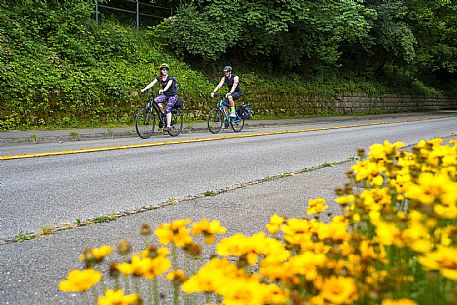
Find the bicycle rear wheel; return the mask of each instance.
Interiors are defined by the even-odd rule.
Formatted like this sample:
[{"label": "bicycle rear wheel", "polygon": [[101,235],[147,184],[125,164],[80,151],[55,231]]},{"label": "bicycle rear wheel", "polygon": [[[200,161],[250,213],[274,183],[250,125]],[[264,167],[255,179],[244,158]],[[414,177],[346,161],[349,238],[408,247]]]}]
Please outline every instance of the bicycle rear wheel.
[{"label": "bicycle rear wheel", "polygon": [[153,133],[155,128],[155,115],[151,112],[150,108],[142,108],[138,113],[136,117],[136,122],[135,126],[137,134],[142,138],[145,139],[149,138]]},{"label": "bicycle rear wheel", "polygon": [[218,133],[221,131],[223,123],[223,116],[222,111],[218,108],[214,108],[212,109],[211,109],[208,115],[208,120],[207,122],[209,131],[214,134]]},{"label": "bicycle rear wheel", "polygon": [[243,129],[245,121],[245,119],[244,118],[240,118],[238,114],[237,113],[236,117],[230,120],[230,124],[234,132],[239,132]]},{"label": "bicycle rear wheel", "polygon": [[172,115],[171,120],[169,135],[173,137],[177,136],[182,132],[183,126],[183,117],[182,113],[179,109],[175,108],[174,107],[171,111]]}]

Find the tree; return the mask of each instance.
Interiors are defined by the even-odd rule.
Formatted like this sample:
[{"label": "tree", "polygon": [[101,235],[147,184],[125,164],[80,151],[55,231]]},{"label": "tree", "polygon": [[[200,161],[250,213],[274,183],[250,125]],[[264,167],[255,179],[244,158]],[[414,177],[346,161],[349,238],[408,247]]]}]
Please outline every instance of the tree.
[{"label": "tree", "polygon": [[232,48],[238,48],[243,50],[244,56],[251,58],[261,55],[271,60],[278,60],[282,66],[293,67],[308,59],[318,60],[327,63],[336,63],[341,53],[339,48],[343,41],[353,42],[361,39],[365,39],[370,27],[365,16],[372,14],[370,10],[363,6],[360,1],[343,0],[304,1],[300,0],[255,0],[247,2],[228,0],[217,0],[211,1],[197,0],[185,3],[180,6],[175,17],[168,20],[156,28],[157,33],[162,37],[162,41],[176,50],[181,50],[184,55],[188,54],[197,55],[207,60],[217,58]]},{"label": "tree", "polygon": [[409,21],[418,43],[416,51],[417,56],[414,67],[418,74],[434,72],[443,73],[455,73],[457,69],[457,5],[456,1],[446,0],[432,0],[428,1],[410,0],[404,0],[409,10]]}]

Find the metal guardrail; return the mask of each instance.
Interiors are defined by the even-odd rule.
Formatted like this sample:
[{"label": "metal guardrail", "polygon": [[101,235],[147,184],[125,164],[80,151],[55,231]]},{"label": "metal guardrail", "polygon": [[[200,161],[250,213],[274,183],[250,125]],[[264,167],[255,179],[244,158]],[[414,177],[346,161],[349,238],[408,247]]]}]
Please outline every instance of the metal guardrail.
[{"label": "metal guardrail", "polygon": [[173,16],[173,11],[172,9],[153,5],[139,2],[138,0],[124,0],[125,2],[136,3],[136,9],[135,11],[106,5],[99,4],[98,0],[97,2],[96,0],[96,19],[97,27],[99,24],[99,18],[100,12],[99,8],[102,8],[110,10],[118,11],[131,14],[135,14],[136,16],[136,25],[137,31],[139,30],[140,22],[140,16],[143,16],[162,20],[163,19],[167,17],[146,13],[142,13],[140,10],[140,6],[145,6],[170,11],[169,16]]}]

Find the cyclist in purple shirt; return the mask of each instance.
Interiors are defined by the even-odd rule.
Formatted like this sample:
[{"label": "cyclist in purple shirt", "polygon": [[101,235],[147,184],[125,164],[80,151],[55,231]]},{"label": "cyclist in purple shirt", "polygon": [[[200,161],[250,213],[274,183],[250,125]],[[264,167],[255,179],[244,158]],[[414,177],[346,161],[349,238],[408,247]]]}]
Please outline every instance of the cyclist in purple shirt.
[{"label": "cyclist in purple shirt", "polygon": [[234,101],[239,99],[241,96],[241,92],[239,82],[239,77],[232,73],[232,66],[226,66],[223,71],[224,71],[224,75],[221,79],[220,83],[216,87],[211,94],[211,97],[214,97],[215,93],[225,84],[227,85],[229,91],[226,95],[227,100],[228,99],[230,107],[230,117],[236,117]]},{"label": "cyclist in purple shirt", "polygon": [[162,103],[166,103],[166,127],[162,130],[166,132],[170,131],[171,119],[171,111],[177,100],[177,95],[178,87],[176,81],[174,77],[168,75],[169,65],[164,62],[160,67],[160,75],[155,78],[151,83],[141,90],[141,93],[153,87],[157,83],[159,83],[159,95],[153,100],[159,107],[163,114],[164,112]]}]

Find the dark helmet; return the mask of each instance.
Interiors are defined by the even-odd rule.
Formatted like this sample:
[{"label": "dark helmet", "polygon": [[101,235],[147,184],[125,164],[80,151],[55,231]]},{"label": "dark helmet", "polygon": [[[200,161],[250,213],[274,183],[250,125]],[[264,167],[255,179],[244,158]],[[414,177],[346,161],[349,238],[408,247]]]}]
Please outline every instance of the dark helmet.
[{"label": "dark helmet", "polygon": [[169,69],[169,65],[166,63],[162,63],[160,67],[160,69],[167,68],[165,69]]},{"label": "dark helmet", "polygon": [[227,72],[231,72],[232,71],[232,67],[231,66],[227,66],[223,68],[225,69],[222,71]]}]

